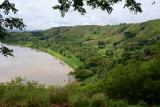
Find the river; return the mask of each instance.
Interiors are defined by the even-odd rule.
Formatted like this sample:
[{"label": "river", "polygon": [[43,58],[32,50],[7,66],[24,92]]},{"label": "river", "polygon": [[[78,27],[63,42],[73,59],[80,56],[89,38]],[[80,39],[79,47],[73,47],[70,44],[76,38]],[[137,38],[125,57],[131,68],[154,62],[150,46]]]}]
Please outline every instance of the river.
[{"label": "river", "polygon": [[29,48],[16,46],[6,46],[10,49],[12,49],[14,50],[13,55],[14,53],[14,57],[9,56],[7,57],[6,57],[0,54],[0,82],[5,82],[9,81],[13,79],[17,76],[21,76],[22,78],[26,78],[27,80],[31,80],[38,81],[38,83],[43,84],[47,85],[46,86],[50,85],[54,85],[63,86],[67,84],[70,80],[69,76],[68,78],[68,73],[73,70],[73,69],[66,64],[62,61],[55,57],[43,52],[39,52],[35,50]]}]

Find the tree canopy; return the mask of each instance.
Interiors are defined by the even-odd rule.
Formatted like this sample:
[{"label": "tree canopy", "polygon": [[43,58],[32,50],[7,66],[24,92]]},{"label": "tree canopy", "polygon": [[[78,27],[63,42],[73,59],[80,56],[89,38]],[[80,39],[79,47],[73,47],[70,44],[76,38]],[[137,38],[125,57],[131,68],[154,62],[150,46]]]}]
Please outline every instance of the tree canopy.
[{"label": "tree canopy", "polygon": [[[23,23],[23,19],[18,18],[9,16],[9,14],[11,11],[15,14],[19,11],[15,8],[15,4],[9,2],[9,0],[3,0],[5,1],[1,3],[0,6],[0,42],[3,41],[8,34],[6,29],[9,28],[7,29],[12,29],[14,28],[22,30],[22,29],[26,27],[27,26]],[[5,55],[3,56],[12,55],[12,50],[10,50],[6,47],[3,45],[1,45],[0,50],[0,54],[1,54]]]},{"label": "tree canopy", "polygon": [[125,2],[124,7],[124,8],[128,8],[131,12],[137,13],[138,12],[142,12],[141,3],[136,2],[136,0],[58,0],[59,4],[60,5],[57,5],[53,6],[53,9],[58,10],[60,11],[62,16],[64,17],[65,16],[65,12],[66,13],[70,10],[71,6],[75,12],[76,11],[80,12],[83,16],[86,12],[85,5],[92,7],[92,9],[96,9],[99,8],[104,11],[108,11],[106,12],[110,14],[111,13],[113,9],[113,5],[117,4],[124,1]]}]

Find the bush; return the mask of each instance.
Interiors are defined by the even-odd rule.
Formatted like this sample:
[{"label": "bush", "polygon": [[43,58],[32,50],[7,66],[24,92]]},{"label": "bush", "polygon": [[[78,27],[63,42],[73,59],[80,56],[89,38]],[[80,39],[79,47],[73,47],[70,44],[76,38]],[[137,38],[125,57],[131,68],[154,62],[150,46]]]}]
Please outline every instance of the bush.
[{"label": "bush", "polygon": [[33,82],[29,81],[26,81],[26,80],[19,77],[16,77],[15,79],[10,82],[5,83],[1,83],[0,86],[0,107],[1,105],[14,106],[23,105],[28,106],[43,106],[47,104],[48,102],[49,104],[48,100],[48,96],[46,96],[46,92],[47,92],[44,86],[45,85],[38,85],[37,82],[31,81]]},{"label": "bush", "polygon": [[94,95],[91,100],[90,103],[90,105],[88,106],[93,107],[106,107],[106,102],[105,104],[106,99],[104,95],[105,94],[100,93],[95,95]]},{"label": "bush", "polygon": [[68,90],[67,90],[64,88],[58,87],[60,88],[51,86],[48,88],[49,100],[50,98],[50,104],[63,104],[68,102],[68,97],[69,93],[68,95]]},{"label": "bush", "polygon": [[119,44],[120,44],[120,42],[116,42],[112,44],[114,45],[112,46],[115,46]]},{"label": "bush", "polygon": [[122,100],[117,101],[111,100],[110,99],[107,105],[109,105],[106,107],[129,107],[128,103],[126,101]]},{"label": "bush", "polygon": [[113,57],[113,55],[114,55],[112,50],[106,50],[105,55],[108,57]]},{"label": "bush", "polygon": [[74,107],[88,107],[89,105],[89,98],[88,98],[84,95],[75,95],[69,98],[71,99],[69,100],[71,105]]},{"label": "bush", "polygon": [[148,104],[142,100],[140,101],[138,101],[140,102],[136,105],[144,107],[148,107]]},{"label": "bush", "polygon": [[128,32],[124,32],[126,38],[132,38],[136,36],[136,33]]},{"label": "bush", "polygon": [[94,75],[94,74],[91,70],[85,69],[79,69],[81,70],[76,70],[73,74],[77,77],[75,78],[80,78],[81,80],[89,77]]},{"label": "bush", "polygon": [[100,41],[98,42],[98,46],[100,49],[104,49],[106,47],[106,43],[104,41]]},{"label": "bush", "polygon": [[158,99],[160,95],[160,72],[160,68],[159,70],[160,64],[160,57],[157,56],[157,57],[150,61],[146,62],[142,62],[133,60],[129,61],[127,65],[126,66],[120,65],[109,72],[106,83],[107,95],[108,93],[109,97],[117,99],[126,99],[128,100],[130,104],[137,104],[141,99],[149,104],[158,104],[160,101],[160,99]]}]

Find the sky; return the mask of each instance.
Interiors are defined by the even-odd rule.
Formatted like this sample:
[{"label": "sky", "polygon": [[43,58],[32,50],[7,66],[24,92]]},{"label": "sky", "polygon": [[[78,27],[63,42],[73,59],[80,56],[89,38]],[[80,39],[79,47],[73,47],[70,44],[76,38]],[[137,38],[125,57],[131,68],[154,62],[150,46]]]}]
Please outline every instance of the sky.
[{"label": "sky", "polygon": [[[53,27],[66,26],[86,25],[116,25],[122,23],[137,23],[146,21],[160,18],[160,13],[159,15],[160,7],[160,0],[155,0],[153,1],[156,1],[156,4],[152,5],[153,0],[143,0],[137,0],[138,3],[139,1],[142,5],[143,12],[141,13],[135,14],[132,12],[130,12],[127,8],[123,9],[124,4],[123,2],[118,4],[114,5],[114,9],[112,13],[110,15],[106,12],[99,9],[93,10],[92,11],[91,7],[86,6],[87,13],[84,16],[77,12],[72,11],[72,10],[65,15],[65,17],[61,17],[61,13],[57,10],[53,10],[52,7],[58,3],[58,0],[8,0],[12,3],[15,3],[16,8],[20,11],[15,15],[11,14],[9,15],[16,17],[23,18],[24,23],[27,25],[27,30],[45,30]],[[1,3],[5,0],[0,0],[0,4]]]}]

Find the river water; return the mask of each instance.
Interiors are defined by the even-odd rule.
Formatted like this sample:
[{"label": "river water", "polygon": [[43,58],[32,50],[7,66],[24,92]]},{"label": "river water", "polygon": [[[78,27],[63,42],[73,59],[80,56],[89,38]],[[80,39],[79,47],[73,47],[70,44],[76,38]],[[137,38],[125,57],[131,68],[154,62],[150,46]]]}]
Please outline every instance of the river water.
[{"label": "river water", "polygon": [[43,52],[39,52],[35,50],[30,49],[30,48],[15,46],[6,46],[10,49],[12,49],[14,50],[13,55],[14,53],[14,57],[9,56],[7,57],[6,57],[0,54],[0,82],[5,82],[9,81],[13,79],[17,76],[21,76],[22,78],[26,78],[27,80],[31,80],[38,81],[38,83],[43,84],[47,85],[46,86],[50,85],[54,85],[63,86],[67,84],[67,83],[71,81],[69,77],[68,78],[68,73],[73,70],[73,69],[63,62],[57,58],[48,54]]}]

